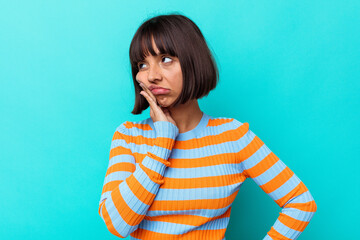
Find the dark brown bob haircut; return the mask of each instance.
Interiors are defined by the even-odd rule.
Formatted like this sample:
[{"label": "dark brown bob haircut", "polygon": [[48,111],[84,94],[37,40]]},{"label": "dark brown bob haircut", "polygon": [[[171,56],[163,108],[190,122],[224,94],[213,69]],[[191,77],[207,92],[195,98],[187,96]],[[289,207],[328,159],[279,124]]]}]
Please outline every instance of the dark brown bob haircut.
[{"label": "dark brown bob haircut", "polygon": [[198,99],[208,95],[210,91],[215,88],[219,80],[219,74],[216,62],[207,44],[205,39],[197,25],[187,17],[179,14],[168,14],[166,15],[160,15],[151,18],[143,22],[136,32],[131,42],[130,47],[129,54],[131,65],[133,82],[135,87],[135,105],[132,114],[141,114],[141,112],[149,107],[149,102],[139,93],[142,89],[136,81],[136,76],[139,70],[138,63],[144,60],[150,54],[155,57],[157,55],[152,46],[152,37],[161,54],[167,54],[178,58],[180,63],[183,77],[183,86],[182,91],[178,97],[171,106],[172,107],[183,104],[192,99]]}]

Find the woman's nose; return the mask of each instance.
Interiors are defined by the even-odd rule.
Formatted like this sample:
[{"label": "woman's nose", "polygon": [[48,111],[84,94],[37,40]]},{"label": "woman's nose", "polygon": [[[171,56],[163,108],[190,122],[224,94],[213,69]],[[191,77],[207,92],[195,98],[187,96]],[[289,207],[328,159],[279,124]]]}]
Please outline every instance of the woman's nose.
[{"label": "woman's nose", "polygon": [[148,81],[155,81],[153,80],[161,79],[161,71],[159,67],[160,66],[154,65],[153,65],[149,67],[148,76]]}]

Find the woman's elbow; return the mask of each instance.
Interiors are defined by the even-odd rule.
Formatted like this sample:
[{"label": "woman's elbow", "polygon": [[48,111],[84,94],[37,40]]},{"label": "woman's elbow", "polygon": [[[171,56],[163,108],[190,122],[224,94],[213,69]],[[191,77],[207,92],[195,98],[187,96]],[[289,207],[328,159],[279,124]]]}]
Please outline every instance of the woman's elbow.
[{"label": "woman's elbow", "polygon": [[317,210],[317,205],[314,199],[312,202],[311,200],[310,209],[311,207],[310,211],[315,213]]},{"label": "woman's elbow", "polygon": [[[106,226],[109,232],[116,236],[121,238],[125,238],[127,237],[134,231],[138,228],[138,224],[137,226],[132,226],[128,225],[125,221],[117,221],[119,220],[118,218],[116,222],[109,216],[114,214],[109,214],[105,206],[105,199],[99,206],[99,211],[98,209],[99,214]],[[114,222],[118,223],[115,226]]]}]

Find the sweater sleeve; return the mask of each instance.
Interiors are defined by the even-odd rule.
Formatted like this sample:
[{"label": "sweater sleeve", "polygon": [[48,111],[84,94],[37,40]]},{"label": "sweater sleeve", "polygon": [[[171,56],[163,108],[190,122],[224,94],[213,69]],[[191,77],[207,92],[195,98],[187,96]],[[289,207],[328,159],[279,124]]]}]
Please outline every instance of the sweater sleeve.
[{"label": "sweater sleeve", "polygon": [[156,133],[156,138],[153,145],[137,168],[136,162],[130,147],[135,136],[131,135],[126,127],[126,122],[122,123],[115,131],[111,144],[109,161],[103,185],[103,188],[99,203],[98,213],[111,233],[119,237],[124,238],[137,229],[139,224],[143,220],[159,189],[160,185],[164,183],[163,177],[165,172],[166,167],[171,163],[167,161],[175,142],[175,139],[179,132],[178,127],[168,121],[155,121],[154,125]]},{"label": "sweater sleeve", "polygon": [[282,240],[297,239],[307,226],[317,209],[317,206],[310,192],[301,180],[295,175],[293,171],[282,162],[249,128],[249,124],[240,122],[235,120],[240,134],[238,142],[240,145],[240,150],[238,153],[241,168],[246,178],[251,178],[276,204],[282,208],[281,212],[273,225],[263,240]]}]

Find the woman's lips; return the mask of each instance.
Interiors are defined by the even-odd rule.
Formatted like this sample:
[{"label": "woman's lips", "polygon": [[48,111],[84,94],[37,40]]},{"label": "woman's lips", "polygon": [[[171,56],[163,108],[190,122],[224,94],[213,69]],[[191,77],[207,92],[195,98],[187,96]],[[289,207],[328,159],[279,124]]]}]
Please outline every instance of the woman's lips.
[{"label": "woman's lips", "polygon": [[167,94],[171,91],[168,89],[159,88],[155,88],[150,91],[155,95]]}]

